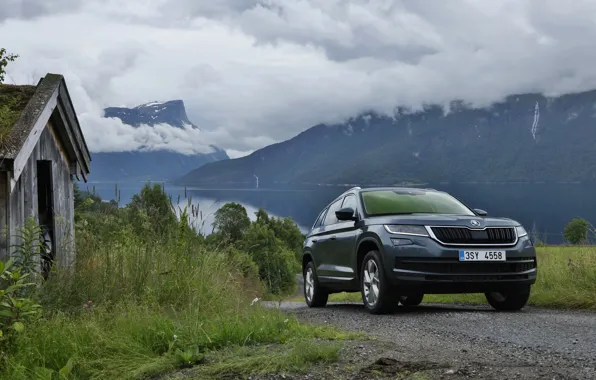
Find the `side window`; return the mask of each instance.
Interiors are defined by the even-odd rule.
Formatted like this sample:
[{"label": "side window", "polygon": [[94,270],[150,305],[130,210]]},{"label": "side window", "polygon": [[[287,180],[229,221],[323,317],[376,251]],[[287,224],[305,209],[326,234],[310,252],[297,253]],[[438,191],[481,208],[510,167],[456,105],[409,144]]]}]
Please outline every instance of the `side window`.
[{"label": "side window", "polygon": [[344,199],[343,203],[341,207],[342,208],[350,207],[351,208],[355,211],[357,211],[358,207],[357,206],[357,200],[355,195],[353,194],[348,194]]},{"label": "side window", "polygon": [[342,205],[343,198],[338,200],[331,204],[327,212],[327,214],[324,221],[324,225],[329,225],[338,223],[338,221],[336,217],[335,212],[341,208],[341,203]]},{"label": "side window", "polygon": [[317,219],[313,225],[312,229],[316,228],[321,226],[327,211],[325,208],[319,215]]}]

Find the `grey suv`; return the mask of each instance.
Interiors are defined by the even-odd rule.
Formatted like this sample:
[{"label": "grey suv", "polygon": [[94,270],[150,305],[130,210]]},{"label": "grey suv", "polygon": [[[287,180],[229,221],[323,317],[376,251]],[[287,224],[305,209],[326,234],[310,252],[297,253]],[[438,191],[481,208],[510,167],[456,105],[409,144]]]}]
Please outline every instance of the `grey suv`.
[{"label": "grey suv", "polygon": [[376,314],[394,311],[400,302],[404,306],[416,306],[422,302],[424,294],[484,293],[489,304],[497,310],[520,310],[528,301],[531,285],[536,282],[537,266],[535,248],[525,229],[517,222],[510,219],[488,217],[485,211],[470,208],[449,194],[431,189],[386,187],[362,189],[357,186],[341,194],[320,213],[304,242],[303,255],[304,294],[307,305],[311,307],[325,306],[331,293],[360,291],[365,306],[370,312]]}]

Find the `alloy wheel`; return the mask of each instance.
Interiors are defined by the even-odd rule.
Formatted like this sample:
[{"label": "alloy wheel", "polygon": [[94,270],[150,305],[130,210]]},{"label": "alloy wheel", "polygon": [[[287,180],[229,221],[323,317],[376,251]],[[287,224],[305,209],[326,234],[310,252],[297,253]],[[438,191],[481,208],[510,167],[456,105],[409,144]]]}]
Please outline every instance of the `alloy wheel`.
[{"label": "alloy wheel", "polygon": [[314,281],[313,270],[312,268],[308,268],[306,272],[305,280],[304,284],[305,288],[305,292],[307,300],[310,302],[312,301],[314,294]]},{"label": "alloy wheel", "polygon": [[363,278],[364,286],[364,294],[366,301],[370,306],[374,306],[377,302],[379,298],[379,290],[380,286],[379,271],[378,267],[375,261],[371,259],[366,264],[364,271],[364,280]]}]

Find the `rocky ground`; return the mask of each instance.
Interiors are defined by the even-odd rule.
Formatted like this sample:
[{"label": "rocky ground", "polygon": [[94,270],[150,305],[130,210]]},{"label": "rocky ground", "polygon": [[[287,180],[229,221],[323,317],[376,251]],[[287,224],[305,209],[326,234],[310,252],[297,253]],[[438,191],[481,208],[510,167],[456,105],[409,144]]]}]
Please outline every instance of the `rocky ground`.
[{"label": "rocky ground", "polygon": [[375,340],[347,342],[342,349],[339,363],[315,367],[305,374],[282,374],[253,377],[253,379],[382,379],[386,378],[409,379],[596,379],[596,313],[548,310],[529,307],[517,313],[496,312],[485,306],[425,305],[410,309],[401,308],[392,315],[369,315],[361,304],[331,304],[319,309],[310,309],[303,302],[267,303],[271,307],[280,307],[289,313],[293,313],[302,321],[314,324],[332,324],[342,329],[363,332]]}]

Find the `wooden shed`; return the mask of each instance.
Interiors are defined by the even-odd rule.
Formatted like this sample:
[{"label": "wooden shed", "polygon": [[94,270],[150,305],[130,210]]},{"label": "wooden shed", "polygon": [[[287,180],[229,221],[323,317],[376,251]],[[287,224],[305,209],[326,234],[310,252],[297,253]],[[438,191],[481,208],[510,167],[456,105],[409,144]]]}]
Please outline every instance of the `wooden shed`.
[{"label": "wooden shed", "polygon": [[51,251],[51,259],[59,265],[70,265],[74,258],[74,179],[86,181],[90,170],[90,154],[85,141],[63,75],[48,74],[35,86],[25,85],[21,86],[0,84],[0,232],[0,259],[5,260],[20,242],[20,231],[30,217],[43,229],[43,237]]}]

